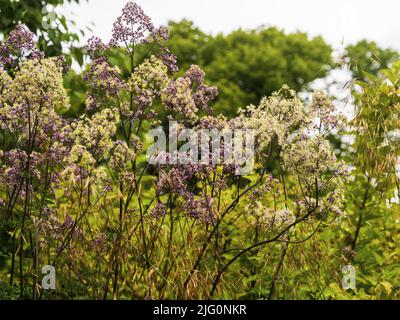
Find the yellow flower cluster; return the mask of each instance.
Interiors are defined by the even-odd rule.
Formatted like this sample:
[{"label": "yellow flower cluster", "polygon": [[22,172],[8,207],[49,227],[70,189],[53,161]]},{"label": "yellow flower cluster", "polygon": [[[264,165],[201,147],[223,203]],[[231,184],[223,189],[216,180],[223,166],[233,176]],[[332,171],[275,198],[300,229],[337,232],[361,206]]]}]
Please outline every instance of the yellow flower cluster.
[{"label": "yellow flower cluster", "polygon": [[71,151],[70,160],[73,162],[80,162],[83,164],[92,164],[96,161],[93,159],[101,159],[107,157],[110,151],[113,147],[113,142],[112,137],[115,135],[119,121],[119,116],[117,108],[111,109],[104,109],[92,116],[92,118],[82,117],[77,121],[71,124],[72,130],[73,128],[72,136],[74,140],[74,146]]},{"label": "yellow flower cluster", "polygon": [[277,137],[279,144],[283,144],[293,129],[301,125],[307,125],[310,121],[309,111],[300,99],[296,96],[296,92],[285,87],[279,91],[274,93],[271,97],[263,98],[258,106],[251,105],[240,111],[239,117],[235,119],[235,126],[241,128],[254,129],[256,145],[260,146],[264,146],[270,143],[273,138]]},{"label": "yellow flower cluster", "polygon": [[307,181],[312,185],[315,178],[320,178],[326,172],[334,170],[338,165],[336,164],[337,160],[329,143],[322,135],[319,134],[311,137],[306,136],[285,146],[285,148],[282,153],[283,163],[288,170],[296,176],[299,176],[300,180]]},{"label": "yellow flower cluster", "polygon": [[17,73],[9,88],[10,96],[15,106],[21,105],[22,106],[28,105],[31,110],[38,109],[42,111],[45,109],[59,110],[69,108],[69,99],[63,85],[62,68],[59,64],[57,59],[53,58],[47,58],[49,59],[35,60],[26,60],[21,64],[20,69]]},{"label": "yellow flower cluster", "polygon": [[147,93],[145,94],[153,98],[154,96],[159,95],[162,89],[167,85],[169,81],[167,73],[168,73],[168,70],[161,60],[154,56],[153,55],[150,59],[146,59],[143,63],[138,66],[132,76],[129,82],[129,86],[130,90],[136,93],[142,94]]},{"label": "yellow flower cluster", "polygon": [[59,114],[60,110],[67,110],[70,105],[68,96],[63,86],[62,69],[58,59],[52,58],[37,60],[24,60],[16,73],[13,79],[4,71],[0,69],[0,107],[1,127],[11,132],[19,142],[28,141],[28,135],[34,135],[34,139],[30,141],[30,150],[39,145],[43,148],[49,143],[49,137],[61,131],[63,127],[63,121]]},{"label": "yellow flower cluster", "polygon": [[95,60],[85,78],[90,79],[91,85],[93,89],[99,89],[108,96],[113,96],[119,92],[124,86],[124,84],[120,78],[121,74],[120,69],[116,66],[111,66],[106,59],[100,59]]},{"label": "yellow flower cluster", "polygon": [[134,151],[130,149],[126,143],[122,141],[115,141],[110,160],[110,166],[117,172],[121,172],[127,169],[127,167],[131,161],[134,161],[136,155],[135,155]]},{"label": "yellow flower cluster", "polygon": [[6,71],[0,68],[0,118],[4,120],[0,123],[0,128],[3,129],[8,129],[5,127],[7,127],[6,123],[10,121],[11,105],[10,107],[9,100],[10,102],[9,95],[10,95],[9,90],[10,85],[12,82],[12,78],[8,75]]},{"label": "yellow flower cluster", "polygon": [[186,120],[190,122],[194,122],[198,119],[197,115],[198,109],[193,98],[192,93],[192,83],[190,79],[185,77],[181,77],[173,81],[171,81],[167,87],[163,90],[161,96],[163,103],[169,111],[173,111],[175,112]]}]

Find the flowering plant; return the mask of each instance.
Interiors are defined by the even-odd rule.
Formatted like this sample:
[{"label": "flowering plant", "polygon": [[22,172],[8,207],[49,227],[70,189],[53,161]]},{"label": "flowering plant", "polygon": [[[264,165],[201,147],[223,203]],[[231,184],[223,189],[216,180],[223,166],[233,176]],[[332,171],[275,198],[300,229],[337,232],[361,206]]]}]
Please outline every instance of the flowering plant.
[{"label": "flowering plant", "polygon": [[[107,44],[94,37],[89,40],[87,50],[91,60],[84,77],[88,84],[86,111],[80,118],[68,119],[62,115],[70,103],[63,85],[63,61],[59,58],[46,58],[35,47],[32,34],[22,26],[17,28],[0,47],[0,135],[2,142],[0,153],[0,211],[2,218],[2,229],[9,236],[9,284],[19,286],[21,296],[41,297],[46,294],[39,280],[41,265],[48,264],[56,266],[58,288],[75,288],[71,291],[56,289],[59,296],[72,298],[83,296],[94,299],[121,298],[195,298],[226,297],[239,277],[249,287],[254,286],[254,275],[264,268],[264,258],[272,261],[265,274],[271,274],[272,288],[260,295],[273,294],[280,268],[274,269],[275,262],[280,266],[290,243],[300,243],[311,238],[319,228],[324,228],[341,218],[342,185],[347,173],[345,165],[337,160],[326,136],[343,121],[329,99],[321,92],[316,93],[311,104],[307,105],[299,99],[294,91],[286,87],[261,101],[258,106],[247,106],[233,119],[213,115],[212,103],[218,96],[218,88],[207,85],[205,73],[195,64],[189,70],[178,73],[175,56],[164,46],[169,33],[164,27],[156,28],[138,5],[130,1],[114,25],[111,41]],[[182,164],[150,164],[146,159],[146,151],[151,147],[150,130],[158,127],[165,128],[169,120],[177,123],[176,130],[241,130],[254,133],[254,169],[244,176],[237,175],[238,162],[209,162]],[[109,56],[114,49],[125,54],[130,63],[128,69],[111,64]],[[137,47],[155,48],[156,52],[150,56],[137,57]],[[249,271],[234,269],[238,260],[245,264],[252,261]],[[283,252],[278,259],[274,258],[276,252]],[[224,141],[224,149],[230,144]]]}]

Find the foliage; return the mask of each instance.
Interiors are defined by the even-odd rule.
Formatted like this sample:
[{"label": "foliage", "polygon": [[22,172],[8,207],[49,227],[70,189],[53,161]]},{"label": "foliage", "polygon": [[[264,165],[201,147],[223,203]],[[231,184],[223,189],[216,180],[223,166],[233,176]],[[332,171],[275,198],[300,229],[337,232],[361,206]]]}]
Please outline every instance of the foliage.
[{"label": "foliage", "polygon": [[317,78],[323,78],[327,73],[332,65],[332,48],[320,37],[310,38],[304,33],[299,32],[287,34],[276,28],[261,28],[248,31],[239,29],[227,35],[219,34],[215,36],[204,33],[189,21],[185,20],[179,22],[170,22],[171,37],[168,44],[172,52],[176,53],[180,65],[185,69],[194,63],[204,68],[210,81],[219,87],[221,94],[215,104],[215,110],[234,117],[239,107],[259,101],[264,96],[278,90],[285,84],[298,91],[306,89],[308,84]]},{"label": "foliage", "polygon": [[352,146],[353,151],[351,155],[355,168],[353,173],[354,179],[349,185],[347,206],[349,211],[353,213],[350,218],[350,228],[346,230],[348,247],[355,251],[355,263],[363,269],[362,283],[360,290],[365,292],[365,297],[394,298],[399,288],[400,278],[396,267],[399,263],[399,250],[396,244],[399,240],[399,181],[398,168],[400,148],[398,134],[400,115],[399,85],[400,77],[400,63],[396,61],[390,69],[384,69],[380,71],[378,76],[368,75],[366,82],[358,82],[362,90],[354,93],[357,110],[356,115],[351,124],[354,131],[355,140]]},{"label": "foliage", "polygon": [[394,62],[400,58],[399,53],[393,49],[387,48],[380,48],[375,42],[371,42],[366,40],[361,40],[355,44],[346,47],[346,55],[350,63],[350,68],[353,73],[354,77],[361,80],[366,80],[367,76],[363,74],[366,73],[376,75],[382,70],[387,68]]},{"label": "foliage", "polygon": [[74,58],[81,66],[83,63],[83,52],[79,47],[79,37],[84,34],[82,29],[78,34],[71,30],[71,25],[75,25],[73,21],[69,20],[61,14],[51,11],[51,16],[49,11],[49,6],[57,7],[63,5],[66,1],[79,3],[79,0],[57,0],[35,1],[19,0],[21,1],[5,0],[0,0],[0,12],[1,16],[0,25],[0,35],[4,36],[8,34],[17,26],[21,24],[26,26],[30,30],[38,37],[38,47],[49,56],[57,56],[68,51],[67,60],[70,64]]}]

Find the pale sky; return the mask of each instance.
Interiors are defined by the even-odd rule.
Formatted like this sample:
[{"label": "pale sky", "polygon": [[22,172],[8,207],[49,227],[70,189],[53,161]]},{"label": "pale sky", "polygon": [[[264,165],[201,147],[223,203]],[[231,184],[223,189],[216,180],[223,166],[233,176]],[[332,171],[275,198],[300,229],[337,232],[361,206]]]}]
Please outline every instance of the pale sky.
[{"label": "pale sky", "polygon": [[[379,45],[391,47],[400,50],[400,0],[251,0],[137,0],[156,25],[165,24],[169,20],[178,20],[186,18],[191,20],[204,31],[214,33],[222,32],[226,33],[239,28],[250,29],[261,25],[276,26],[290,32],[298,30],[306,32],[312,35],[321,35],[336,49],[364,38],[376,41]],[[94,23],[94,33],[105,41],[109,41],[113,22],[120,12],[127,0],[91,0],[87,3],[82,0],[81,5],[67,5],[67,14],[82,27]]]}]

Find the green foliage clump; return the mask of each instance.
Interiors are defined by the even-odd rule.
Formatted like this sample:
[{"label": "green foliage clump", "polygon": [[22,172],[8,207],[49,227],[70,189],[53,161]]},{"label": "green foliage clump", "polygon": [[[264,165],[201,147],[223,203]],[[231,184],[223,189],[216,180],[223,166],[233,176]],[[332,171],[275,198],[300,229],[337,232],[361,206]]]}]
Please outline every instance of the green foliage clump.
[{"label": "green foliage clump", "polygon": [[221,94],[215,105],[215,110],[230,116],[234,116],[240,106],[256,103],[264,96],[269,95],[280,88],[285,84],[297,91],[307,88],[308,84],[314,80],[325,76],[332,66],[332,48],[320,37],[310,38],[304,33],[299,32],[288,34],[274,27],[257,29],[248,31],[239,29],[226,35],[220,34],[213,36],[203,32],[189,21],[184,20],[180,22],[169,22],[171,37],[168,44],[172,52],[177,55],[180,66],[184,69],[194,63],[204,68],[208,75],[208,79],[220,89]]}]

